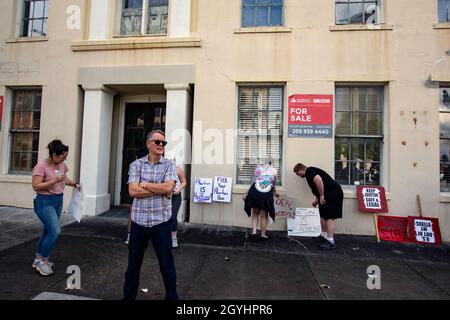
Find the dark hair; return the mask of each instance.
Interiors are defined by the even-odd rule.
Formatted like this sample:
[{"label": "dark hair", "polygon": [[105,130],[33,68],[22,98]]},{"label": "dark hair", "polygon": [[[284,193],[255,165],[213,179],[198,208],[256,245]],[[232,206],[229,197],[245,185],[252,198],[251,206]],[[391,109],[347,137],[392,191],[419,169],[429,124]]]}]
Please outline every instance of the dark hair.
[{"label": "dark hair", "polygon": [[147,136],[147,141],[151,139],[152,139],[153,135],[157,133],[161,134],[161,135],[165,136],[165,135],[164,131],[157,129],[150,131]]},{"label": "dark hair", "polygon": [[297,163],[294,168],[293,171],[296,173],[300,170],[306,169],[307,168],[304,164],[300,163]]},{"label": "dark hair", "polygon": [[49,149],[49,154],[51,158],[54,153],[58,156],[59,156],[65,152],[67,152],[69,151],[69,147],[61,142],[61,140],[55,139],[48,144],[47,148]]}]

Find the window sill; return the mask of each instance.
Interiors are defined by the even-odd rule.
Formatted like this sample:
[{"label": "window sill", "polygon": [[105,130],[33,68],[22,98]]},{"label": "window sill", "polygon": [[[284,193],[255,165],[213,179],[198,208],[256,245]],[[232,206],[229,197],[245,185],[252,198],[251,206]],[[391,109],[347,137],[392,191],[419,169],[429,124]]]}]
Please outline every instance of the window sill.
[{"label": "window sill", "polygon": [[42,36],[44,37],[18,37],[10,38],[5,40],[6,43],[15,43],[32,42],[40,42],[47,41],[50,39],[46,36]]},{"label": "window sill", "polygon": [[142,37],[127,37],[129,36],[108,40],[102,40],[90,41],[88,40],[72,42],[71,47],[73,52],[86,51],[114,50],[135,49],[167,48],[194,47],[201,47],[201,39],[196,37],[182,38]]},{"label": "window sill", "polygon": [[[355,189],[351,188],[348,188],[342,187],[344,195],[344,199],[357,199],[356,188]],[[391,200],[391,194],[388,192],[385,193],[386,199],[387,200]]]},{"label": "window sill", "polygon": [[433,24],[433,28],[436,29],[450,29],[450,22],[440,22],[442,23],[437,23]]},{"label": "window sill", "polygon": [[4,175],[0,175],[0,182],[22,183],[24,183],[28,184],[32,183],[32,176],[30,175],[9,174],[8,174]]},{"label": "window sill", "polygon": [[293,28],[284,26],[279,26],[281,27],[244,27],[234,28],[233,32],[236,34],[255,33],[291,33]]},{"label": "window sill", "polygon": [[380,31],[393,30],[393,25],[389,24],[365,25],[367,24],[350,24],[346,25],[331,25],[329,28],[330,31]]},{"label": "window sill", "polygon": [[440,192],[440,202],[443,203],[450,203],[450,192]]}]

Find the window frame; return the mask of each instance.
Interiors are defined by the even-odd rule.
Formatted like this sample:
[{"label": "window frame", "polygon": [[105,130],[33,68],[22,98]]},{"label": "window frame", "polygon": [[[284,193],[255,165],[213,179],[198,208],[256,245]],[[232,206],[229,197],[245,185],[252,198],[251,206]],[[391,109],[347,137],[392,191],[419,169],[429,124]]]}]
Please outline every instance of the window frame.
[{"label": "window frame", "polygon": [[[387,102],[386,98],[388,89],[386,84],[376,83],[372,84],[362,84],[347,83],[343,84],[335,84],[335,106],[334,115],[335,119],[334,138],[334,157],[333,161],[334,165],[334,175],[336,181],[337,163],[346,161],[348,167],[347,178],[348,184],[340,184],[345,188],[352,188],[357,186],[358,184],[351,183],[352,181],[351,165],[357,163],[358,161],[350,158],[352,158],[348,150],[348,159],[344,160],[337,159],[336,155],[337,149],[337,145],[336,144],[338,139],[345,139],[349,140],[348,147],[350,150],[350,140],[363,139],[364,157],[362,164],[364,168],[368,161],[367,154],[368,144],[368,140],[379,140],[379,160],[371,162],[379,165],[379,184],[372,184],[375,186],[383,186],[387,184],[386,165],[386,155],[385,140],[387,131],[386,128],[386,114]],[[366,113],[380,113],[381,127],[381,134],[377,135],[361,134],[353,134],[353,115],[356,111],[353,111],[353,105],[351,100],[353,96],[353,89],[369,89],[372,88],[379,89],[383,92],[380,93],[381,105],[381,111],[377,112],[368,112],[368,110],[362,110]],[[348,111],[351,115],[350,120],[350,134],[339,134],[337,127],[337,113],[338,113],[336,105],[338,99],[336,90],[340,88],[347,88],[352,89],[349,95],[349,104],[352,109]],[[363,175],[363,183],[366,184],[366,172]],[[366,128],[369,121],[366,117]],[[366,106],[367,104],[367,94],[366,96]]]},{"label": "window frame", "polygon": [[[285,0],[280,0],[281,4],[280,5],[276,4],[271,5],[271,0],[267,0],[268,2],[267,4],[263,4],[245,5],[244,2],[246,0],[241,0],[241,28],[251,28],[264,27],[262,28],[269,27],[280,27],[285,26]],[[261,25],[256,23],[257,16],[256,11],[257,7],[268,7],[267,20],[267,24]],[[280,19],[280,24],[270,24],[270,20],[271,16],[270,11],[273,6],[279,6],[281,7],[280,14],[281,14]],[[244,12],[245,7],[252,7],[255,11],[254,16],[254,23],[250,25],[245,25],[245,21]]]},{"label": "window frame", "polygon": [[[18,28],[17,33],[18,37],[25,38],[39,38],[48,37],[49,4],[49,0],[21,0],[20,2],[18,14]],[[30,3],[34,2],[44,2],[43,13],[42,17],[34,18],[25,18],[26,3]],[[47,31],[45,34],[37,35],[32,35],[28,35],[28,29],[25,35],[25,20],[29,21],[42,20],[41,28],[42,26],[42,32]],[[46,26],[47,30],[45,30],[44,25],[46,20]],[[48,15],[45,17],[45,13]]]},{"label": "window frame", "polygon": [[[9,92],[8,96],[9,100],[8,121],[8,149],[5,155],[7,166],[6,170],[7,174],[16,175],[24,175],[31,176],[33,167],[37,162],[39,151],[39,143],[41,127],[40,121],[42,117],[42,106],[43,88],[38,86],[34,86],[32,87],[13,87],[9,88]],[[39,109],[34,109],[34,104],[32,103],[30,110],[32,114],[36,110],[38,110],[40,114],[39,121],[39,129],[34,129],[33,127],[28,129],[18,128],[13,129],[14,113],[16,109],[15,103],[15,99],[16,95],[21,92],[32,92],[34,100],[35,95],[36,97],[36,92],[40,92],[41,100]],[[26,133],[37,134],[37,149],[33,151],[33,144],[31,147],[30,152],[32,157],[31,162],[31,167],[26,170],[12,170],[13,153],[14,153],[13,147],[14,137],[16,133]],[[36,159],[35,163],[33,163],[33,153]],[[21,153],[22,149],[18,152]]]},{"label": "window frame", "polygon": [[[450,168],[450,134],[446,137],[441,137],[441,115],[444,114],[450,115],[450,103],[448,108],[443,108],[440,96],[442,89],[442,93],[445,89],[449,95],[450,93],[450,84],[443,84],[439,86],[439,109],[438,107],[439,115],[439,161],[440,175],[439,179],[440,183],[440,193],[450,193],[450,185],[446,188],[441,187],[441,178],[446,181],[446,178],[450,178],[448,175],[450,174],[445,168]],[[443,161],[442,157],[443,155],[441,152],[441,144],[443,140],[446,141],[449,149],[449,152],[445,155],[447,155],[447,161]],[[442,174],[441,172],[441,168],[444,168]],[[445,123],[450,124],[450,121]]]},{"label": "window frame", "polygon": [[[279,148],[279,165],[276,183],[277,186],[283,186],[284,178],[283,174],[284,162],[284,114],[286,107],[285,96],[286,84],[282,83],[263,83],[259,84],[245,83],[236,85],[237,95],[237,101],[236,105],[237,107],[236,118],[237,124],[236,145],[238,147],[240,136],[246,136],[246,134],[240,134],[241,130],[245,131],[249,129],[241,129],[240,124],[240,106],[241,88],[250,89],[270,89],[277,88],[281,89],[281,94],[280,99],[281,103],[280,110],[274,111],[280,113],[279,135],[278,135],[280,143]],[[238,148],[236,148],[235,157],[235,177],[236,185],[249,186],[254,182],[254,174],[260,157],[254,157],[250,154],[249,162],[251,169],[250,174],[252,178],[250,183],[241,182],[239,176],[239,169],[238,167],[241,160],[245,160],[245,156],[240,155]],[[249,131],[259,130],[263,130],[265,129],[253,128]],[[267,108],[267,115],[270,111]],[[269,137],[268,133],[265,137]],[[269,116],[266,118],[269,119]]]},{"label": "window frame", "polygon": [[[442,0],[438,0],[438,22],[441,23],[450,23],[450,0]],[[440,3],[441,1],[445,1],[444,4],[444,5],[446,12],[446,20],[441,20],[441,7]]]},{"label": "window frame", "polygon": [[[351,22],[350,19],[351,18],[350,13],[350,4],[362,4],[364,9],[365,3],[371,3],[375,2],[376,9],[376,13],[375,11],[376,16],[375,20],[373,24],[378,25],[383,23],[383,9],[384,5],[383,0],[355,0],[351,2],[348,0],[335,0],[335,25],[341,26],[350,25],[367,25],[367,21],[365,18],[365,10],[363,10],[362,22]],[[337,14],[338,4],[343,5],[347,4],[348,6],[347,13],[348,11],[348,17],[347,15],[348,21],[345,23],[338,23]]]},{"label": "window frame", "polygon": [[125,5],[125,0],[118,0],[117,3],[117,12],[116,17],[117,21],[116,26],[116,37],[156,37],[167,36],[169,35],[170,15],[170,10],[171,0],[167,0],[167,24],[164,32],[160,33],[146,33],[149,25],[149,5],[152,0],[142,0],[141,19],[140,28],[139,33],[122,34],[122,24],[123,12]]}]

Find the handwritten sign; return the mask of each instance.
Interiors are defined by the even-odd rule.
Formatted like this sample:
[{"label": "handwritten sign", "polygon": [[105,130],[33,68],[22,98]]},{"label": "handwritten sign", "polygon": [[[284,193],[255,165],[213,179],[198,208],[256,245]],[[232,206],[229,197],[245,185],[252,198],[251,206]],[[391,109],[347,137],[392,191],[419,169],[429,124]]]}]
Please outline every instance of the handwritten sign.
[{"label": "handwritten sign", "polygon": [[228,177],[215,176],[214,179],[213,200],[213,201],[220,202],[226,202],[230,203],[231,201],[232,185],[232,178]]},{"label": "handwritten sign", "polygon": [[314,237],[320,235],[321,231],[320,215],[318,208],[296,208],[295,217],[294,219],[291,218],[287,219],[288,229],[288,236],[295,236]]},{"label": "handwritten sign", "polygon": [[275,217],[278,218],[294,218],[295,216],[296,200],[295,198],[285,197],[280,196],[280,197],[274,199],[275,213]]},{"label": "handwritten sign", "polygon": [[400,242],[409,242],[408,236],[407,232],[408,232],[408,219],[409,218],[405,217],[385,216],[379,215],[377,225],[380,239],[387,241]]},{"label": "handwritten sign", "polygon": [[194,202],[197,203],[212,203],[212,192],[213,180],[210,178],[195,178],[194,195]]},{"label": "handwritten sign", "polygon": [[357,194],[359,206],[359,210],[362,212],[377,213],[383,213],[388,212],[387,203],[385,193],[385,189],[380,186],[357,186]]},{"label": "handwritten sign", "polygon": [[441,236],[438,219],[434,218],[415,217],[409,216],[408,219],[410,241],[426,244],[441,244]]}]

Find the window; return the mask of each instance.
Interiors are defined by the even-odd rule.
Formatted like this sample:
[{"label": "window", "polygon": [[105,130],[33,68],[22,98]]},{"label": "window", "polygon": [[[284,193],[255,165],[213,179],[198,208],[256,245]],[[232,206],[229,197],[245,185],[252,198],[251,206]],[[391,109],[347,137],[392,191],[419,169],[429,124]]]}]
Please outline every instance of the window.
[{"label": "window", "polygon": [[379,23],[380,19],[380,14],[379,10],[380,0],[336,0],[336,25],[347,24],[370,24]]},{"label": "window", "polygon": [[441,87],[439,91],[439,103],[440,137],[440,188],[441,192],[450,192],[450,86],[448,87]]},{"label": "window", "polygon": [[12,109],[10,130],[11,144],[9,173],[31,173],[32,169],[37,164],[38,155],[39,137],[42,91],[39,89],[15,89],[12,93]]},{"label": "window", "polygon": [[277,86],[257,87],[239,86],[238,109],[237,165],[237,184],[251,185],[254,181],[254,175],[256,167],[261,161],[266,161],[271,160],[273,165],[278,171],[277,184],[281,186],[281,167],[283,128],[283,87]]},{"label": "window", "polygon": [[168,10],[168,0],[122,0],[122,10],[120,32],[121,35],[140,35],[163,34],[167,34]]},{"label": "window", "polygon": [[335,145],[335,178],[337,182],[343,185],[380,185],[380,181],[382,166],[383,124],[383,99],[384,91],[383,87],[336,87],[335,120],[336,124]]},{"label": "window", "polygon": [[438,10],[439,22],[450,22],[450,0],[439,0],[438,3]]},{"label": "window", "polygon": [[48,0],[23,0],[22,16],[22,20],[20,36],[25,37],[36,37],[47,36],[48,28]]},{"label": "window", "polygon": [[281,26],[283,23],[283,0],[242,0],[242,26],[245,27],[270,26]]}]

